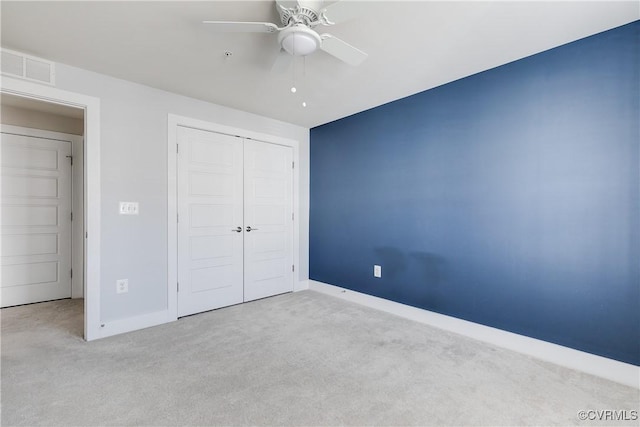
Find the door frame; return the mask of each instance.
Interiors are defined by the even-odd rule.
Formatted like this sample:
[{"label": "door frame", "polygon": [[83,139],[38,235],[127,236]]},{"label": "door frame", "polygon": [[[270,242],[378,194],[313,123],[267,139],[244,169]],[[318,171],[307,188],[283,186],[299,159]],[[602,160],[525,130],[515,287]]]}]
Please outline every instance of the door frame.
[{"label": "door frame", "polygon": [[[167,167],[168,184],[167,199],[167,222],[168,240],[167,248],[168,270],[167,297],[169,314],[170,318],[177,319],[177,303],[178,299],[177,288],[178,277],[177,248],[177,214],[178,210],[177,201],[177,128],[180,126],[230,135],[242,138],[291,147],[293,151],[292,156],[295,166],[293,170],[293,193],[292,198],[294,218],[293,225],[293,260],[296,270],[300,264],[299,243],[300,239],[299,188],[299,142],[291,139],[219,124],[174,114],[168,114],[167,145],[167,156],[168,160]],[[294,272],[293,290],[298,289],[296,277]]]},{"label": "door frame", "polygon": [[80,94],[4,76],[2,76],[0,94],[4,93],[45,102],[70,106],[84,109],[84,228],[85,232],[84,257],[85,264],[84,273],[84,340],[90,341],[101,337],[100,310],[100,231],[101,226],[100,145],[100,98]]}]

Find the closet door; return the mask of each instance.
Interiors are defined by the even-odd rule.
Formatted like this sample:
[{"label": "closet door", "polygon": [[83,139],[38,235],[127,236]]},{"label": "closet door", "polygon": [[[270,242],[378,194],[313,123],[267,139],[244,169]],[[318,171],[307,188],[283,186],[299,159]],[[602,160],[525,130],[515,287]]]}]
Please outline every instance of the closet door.
[{"label": "closet door", "polygon": [[243,302],[243,148],[242,140],[236,137],[183,127],[177,127],[178,151],[177,191],[178,195],[178,315],[183,316]]},{"label": "closet door", "polygon": [[249,140],[244,141],[244,222],[245,226],[244,239],[244,300],[249,301],[274,295],[293,291],[293,241],[292,174],[292,148],[273,144]]}]

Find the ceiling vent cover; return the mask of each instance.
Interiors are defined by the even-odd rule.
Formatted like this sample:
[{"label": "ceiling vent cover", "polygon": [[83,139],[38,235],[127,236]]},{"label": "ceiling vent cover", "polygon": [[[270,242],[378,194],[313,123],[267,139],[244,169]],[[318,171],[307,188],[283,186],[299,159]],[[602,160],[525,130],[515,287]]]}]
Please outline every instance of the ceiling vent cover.
[{"label": "ceiling vent cover", "polygon": [[30,81],[51,85],[55,85],[55,63],[51,61],[46,60],[7,49],[2,49],[0,62],[2,74],[8,76],[15,77]]}]

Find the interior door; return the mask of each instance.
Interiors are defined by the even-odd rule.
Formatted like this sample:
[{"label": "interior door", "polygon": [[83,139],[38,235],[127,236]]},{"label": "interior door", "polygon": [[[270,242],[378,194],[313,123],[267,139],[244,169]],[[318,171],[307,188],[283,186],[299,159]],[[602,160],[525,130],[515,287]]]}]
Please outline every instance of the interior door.
[{"label": "interior door", "polygon": [[244,217],[245,221],[244,250],[244,302],[293,291],[293,258],[292,159],[292,148],[253,140],[244,140]]},{"label": "interior door", "polygon": [[236,137],[184,127],[178,127],[178,223],[178,315],[183,316],[243,302],[243,231],[242,140]]},{"label": "interior door", "polygon": [[178,313],[179,317],[282,293],[293,291],[293,218],[292,197],[293,191],[292,148],[218,133],[179,126],[177,130],[178,154],[177,176],[178,224]]},{"label": "interior door", "polygon": [[0,140],[1,210],[0,222],[1,244],[1,306],[3,307],[71,297],[71,160],[71,142],[3,133]]}]

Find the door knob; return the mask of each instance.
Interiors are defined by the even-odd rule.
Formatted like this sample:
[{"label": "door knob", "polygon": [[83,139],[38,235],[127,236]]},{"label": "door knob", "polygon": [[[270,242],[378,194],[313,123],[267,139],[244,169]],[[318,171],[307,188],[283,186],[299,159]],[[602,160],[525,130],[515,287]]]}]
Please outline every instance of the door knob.
[{"label": "door knob", "polygon": [[240,233],[242,230],[242,229],[239,225],[236,229],[230,230],[232,231]]},{"label": "door knob", "polygon": [[248,232],[252,231],[256,231],[259,229],[253,228],[250,227],[252,226],[247,226],[246,231]]}]

